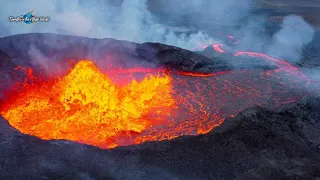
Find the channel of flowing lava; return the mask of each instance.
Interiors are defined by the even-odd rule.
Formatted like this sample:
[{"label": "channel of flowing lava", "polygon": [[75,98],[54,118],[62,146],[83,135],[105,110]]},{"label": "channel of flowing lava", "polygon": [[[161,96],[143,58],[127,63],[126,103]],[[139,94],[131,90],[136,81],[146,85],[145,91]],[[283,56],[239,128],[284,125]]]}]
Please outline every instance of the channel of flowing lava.
[{"label": "channel of flowing lava", "polygon": [[[289,72],[290,74],[294,74],[299,77],[300,76],[304,78],[306,81],[308,86],[310,84],[310,80],[306,75],[301,72],[300,72],[298,68],[283,60],[281,60],[274,58],[262,53],[253,52],[241,51],[240,51],[235,53],[234,52],[233,56],[247,56],[260,58],[265,59],[271,61],[271,64],[275,65],[279,68],[274,72],[284,71],[285,72]],[[212,46],[213,50],[219,53],[224,53],[227,52],[222,49],[222,44],[213,44]],[[229,38],[233,40],[234,36],[228,35]],[[270,75],[270,73],[272,71],[268,71]]]},{"label": "channel of flowing lava", "polygon": [[220,44],[213,44],[212,46],[215,51],[220,53],[224,53],[225,52],[221,47],[223,46]]},{"label": "channel of flowing lava", "polygon": [[270,70],[257,69],[224,71],[207,74],[184,72],[172,72],[161,69],[147,69],[143,68],[125,69],[117,69],[103,73],[89,60],[79,61],[66,75],[47,78],[43,78],[34,75],[32,69],[25,69],[28,77],[25,81],[17,85],[7,93],[7,97],[1,104],[0,114],[7,119],[11,125],[26,134],[33,135],[45,140],[56,139],[64,139],[105,148],[137,144],[148,141],[156,141],[173,138],[184,135],[193,135],[206,133],[222,123],[226,117],[231,117],[247,108],[255,105],[275,108],[283,104],[291,103],[300,99],[303,95],[289,91],[290,88],[298,89],[307,87],[310,83],[309,79],[295,67],[284,61],[278,60],[262,54],[247,52],[237,52],[234,56],[247,56],[260,57],[248,61],[269,61],[278,68]]}]

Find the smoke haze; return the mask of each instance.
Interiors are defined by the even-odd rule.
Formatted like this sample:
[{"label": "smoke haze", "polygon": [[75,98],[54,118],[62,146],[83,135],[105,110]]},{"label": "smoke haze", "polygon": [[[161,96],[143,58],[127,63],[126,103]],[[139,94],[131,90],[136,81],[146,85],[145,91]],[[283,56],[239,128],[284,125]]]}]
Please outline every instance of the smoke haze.
[{"label": "smoke haze", "polygon": [[[239,3],[235,0],[209,0],[195,1],[167,0],[156,3],[152,6],[161,6],[161,9],[165,9],[165,13],[155,14],[150,12],[147,0],[101,1],[71,1],[51,0],[45,1],[31,0],[26,3],[21,0],[12,1],[10,0],[5,0],[5,6],[1,6],[0,10],[1,24],[1,36],[35,32],[47,32],[101,38],[112,38],[137,42],[159,42],[188,49],[194,49],[206,44],[210,44],[220,42],[219,37],[214,37],[209,31],[213,29],[219,29],[233,33],[240,36],[246,49],[253,47],[265,48],[266,39],[272,39],[271,43],[271,47],[266,48],[267,51],[280,57],[288,57],[296,60],[301,50],[302,46],[311,41],[313,34],[313,28],[299,16],[290,16],[285,18],[281,30],[272,37],[266,37],[263,18],[258,19],[250,18],[251,11],[260,4],[251,0],[244,0]],[[35,14],[39,16],[51,16],[49,23],[36,23],[29,26],[19,23],[8,23],[8,16],[18,16],[31,10],[34,10]],[[179,28],[183,28],[182,26],[189,28],[195,27],[200,31],[192,32],[179,32]],[[285,52],[277,50],[284,45]],[[294,44],[287,44],[287,40],[294,41]],[[170,20],[175,28],[168,26]],[[166,22],[161,21],[166,15]]]},{"label": "smoke haze", "polygon": [[[72,35],[83,36],[98,38],[112,38],[137,42],[158,42],[178,46],[189,49],[193,48],[197,45],[214,43],[213,39],[201,31],[191,34],[177,34],[169,28],[156,22],[147,8],[146,0],[132,0],[124,1],[118,6],[113,5],[110,1],[96,1],[90,5],[76,1],[64,2],[66,1],[52,0],[48,1],[30,0],[27,4],[22,1],[14,1],[6,0],[6,6],[1,6],[0,13],[2,30],[0,36],[5,36],[17,34],[36,32],[47,32]],[[29,26],[19,23],[8,23],[8,16],[17,16],[30,11],[34,10],[35,14],[39,16],[50,16],[50,21],[47,23],[36,23]]]}]

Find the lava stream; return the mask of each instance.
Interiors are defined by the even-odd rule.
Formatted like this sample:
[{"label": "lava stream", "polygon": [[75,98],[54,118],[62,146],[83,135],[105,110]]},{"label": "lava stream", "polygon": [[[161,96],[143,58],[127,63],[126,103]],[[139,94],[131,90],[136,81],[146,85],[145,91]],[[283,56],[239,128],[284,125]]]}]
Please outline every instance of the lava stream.
[{"label": "lava stream", "polygon": [[224,53],[225,52],[221,47],[223,46],[220,44],[213,44],[212,46],[215,51],[220,53]]}]

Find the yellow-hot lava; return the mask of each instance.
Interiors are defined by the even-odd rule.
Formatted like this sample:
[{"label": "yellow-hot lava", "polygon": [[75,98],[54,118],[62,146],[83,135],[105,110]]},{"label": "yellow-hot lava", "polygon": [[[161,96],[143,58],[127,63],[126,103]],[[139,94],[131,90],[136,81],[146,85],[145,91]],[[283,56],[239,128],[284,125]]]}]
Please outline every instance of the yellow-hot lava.
[{"label": "yellow-hot lava", "polygon": [[95,64],[87,60],[82,60],[76,64],[72,70],[65,76],[61,78],[56,78],[50,82],[32,83],[24,86],[22,90],[2,105],[1,114],[8,120],[11,125],[24,133],[34,135],[46,140],[53,139],[65,139],[80,142],[105,148],[117,146],[111,139],[117,136],[124,134],[128,136],[135,133],[140,133],[149,127],[158,124],[164,123],[164,117],[171,113],[175,106],[175,102],[172,95],[171,77],[165,74],[150,74],[141,81],[137,81],[133,79],[130,83],[124,86],[120,86],[110,80],[108,76],[99,71]]}]

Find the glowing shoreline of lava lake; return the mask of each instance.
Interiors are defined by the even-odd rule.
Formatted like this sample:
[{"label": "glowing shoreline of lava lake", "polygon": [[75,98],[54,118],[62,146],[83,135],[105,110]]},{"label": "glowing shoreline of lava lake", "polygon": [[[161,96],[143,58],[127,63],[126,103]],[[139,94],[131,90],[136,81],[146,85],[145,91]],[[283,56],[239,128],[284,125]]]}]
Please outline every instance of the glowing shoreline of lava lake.
[{"label": "glowing shoreline of lava lake", "polygon": [[[289,63],[275,62],[278,68],[274,70],[239,70],[220,72],[209,74],[179,72],[175,73],[169,72],[159,69],[140,69],[116,70],[108,72],[101,72],[95,64],[88,60],[81,60],[64,76],[59,76],[48,78],[35,77],[30,69],[25,69],[29,77],[23,82],[18,83],[6,93],[6,99],[1,103],[0,110],[1,115],[14,127],[23,133],[36,136],[44,140],[63,139],[96,146],[102,148],[110,148],[142,143],[148,141],[157,141],[174,138],[184,135],[193,135],[206,133],[223,123],[225,118],[231,117],[245,109],[254,105],[263,106],[279,106],[283,104],[294,102],[300,99],[300,95],[290,95],[285,89],[291,85],[284,83],[289,80],[295,84],[294,88],[307,86],[310,81],[298,70],[293,68]],[[272,78],[277,79],[278,83],[270,82]],[[122,78],[117,78],[120,73]],[[280,80],[285,76],[285,81]],[[139,76],[143,79],[135,78]]]}]

